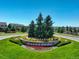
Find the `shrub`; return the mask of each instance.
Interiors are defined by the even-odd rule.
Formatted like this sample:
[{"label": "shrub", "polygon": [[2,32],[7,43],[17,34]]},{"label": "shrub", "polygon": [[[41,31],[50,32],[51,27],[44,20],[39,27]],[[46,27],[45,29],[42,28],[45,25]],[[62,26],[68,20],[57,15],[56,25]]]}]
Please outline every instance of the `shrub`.
[{"label": "shrub", "polygon": [[69,44],[70,43],[72,42],[69,41],[64,41],[66,42],[62,42],[57,45],[58,47]]},{"label": "shrub", "polygon": [[58,43],[53,46],[56,46],[62,42],[60,40]]},{"label": "shrub", "polygon": [[9,41],[16,44],[21,45],[23,44],[20,39],[13,38],[12,37]]}]

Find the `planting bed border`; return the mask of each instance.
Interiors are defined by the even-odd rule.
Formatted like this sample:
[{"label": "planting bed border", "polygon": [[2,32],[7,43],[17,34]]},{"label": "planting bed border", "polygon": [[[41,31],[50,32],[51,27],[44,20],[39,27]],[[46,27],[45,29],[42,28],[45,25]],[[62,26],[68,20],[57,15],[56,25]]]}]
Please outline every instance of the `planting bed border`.
[{"label": "planting bed border", "polygon": [[24,45],[31,46],[39,46],[50,47],[55,45],[59,43],[61,41],[56,40],[51,42],[33,42],[22,40],[20,41],[22,41]]}]

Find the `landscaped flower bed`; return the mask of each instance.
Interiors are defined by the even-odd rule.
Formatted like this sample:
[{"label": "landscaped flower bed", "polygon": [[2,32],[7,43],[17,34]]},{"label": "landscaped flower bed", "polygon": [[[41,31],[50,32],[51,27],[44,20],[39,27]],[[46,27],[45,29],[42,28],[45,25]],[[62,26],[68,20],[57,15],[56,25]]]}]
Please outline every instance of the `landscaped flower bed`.
[{"label": "landscaped flower bed", "polygon": [[[19,36],[19,37],[15,37],[10,39],[10,42],[16,43],[14,43],[20,45],[20,46],[25,46],[27,49],[28,47],[33,48],[34,50],[40,50],[41,51],[41,50],[50,50],[51,48],[54,48],[54,47],[61,47],[61,46],[67,45],[67,44],[70,44],[71,42],[70,40],[64,39],[64,38],[62,39],[61,37],[60,40],[58,39],[51,40],[46,42],[41,40],[39,41],[39,40],[38,41],[34,41],[32,40],[30,41],[28,37],[27,40],[26,39],[24,39],[24,37],[23,38]],[[31,38],[32,39],[32,38]],[[33,38],[34,39],[34,38]],[[63,39],[64,39],[64,40]]]}]

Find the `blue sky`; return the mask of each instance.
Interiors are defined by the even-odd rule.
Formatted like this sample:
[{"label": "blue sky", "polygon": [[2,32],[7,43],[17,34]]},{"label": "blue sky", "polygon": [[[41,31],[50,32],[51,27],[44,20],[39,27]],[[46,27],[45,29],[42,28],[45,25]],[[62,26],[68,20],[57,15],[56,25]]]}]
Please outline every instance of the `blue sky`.
[{"label": "blue sky", "polygon": [[44,16],[51,15],[52,19],[55,23],[54,22],[54,26],[67,26],[65,25],[74,26],[79,26],[79,0],[0,0],[0,22],[15,23],[17,23],[27,25],[33,20],[35,21],[35,20],[40,12],[42,13],[44,18],[46,17]]}]

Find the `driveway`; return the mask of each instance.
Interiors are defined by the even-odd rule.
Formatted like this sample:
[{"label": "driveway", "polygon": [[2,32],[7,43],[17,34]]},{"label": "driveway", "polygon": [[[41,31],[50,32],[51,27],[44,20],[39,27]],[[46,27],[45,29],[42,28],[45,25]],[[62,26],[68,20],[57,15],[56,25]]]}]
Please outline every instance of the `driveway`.
[{"label": "driveway", "polygon": [[68,35],[70,36],[66,35],[58,34],[54,34],[54,36],[65,38],[72,40],[79,42],[79,36],[72,36]]}]

